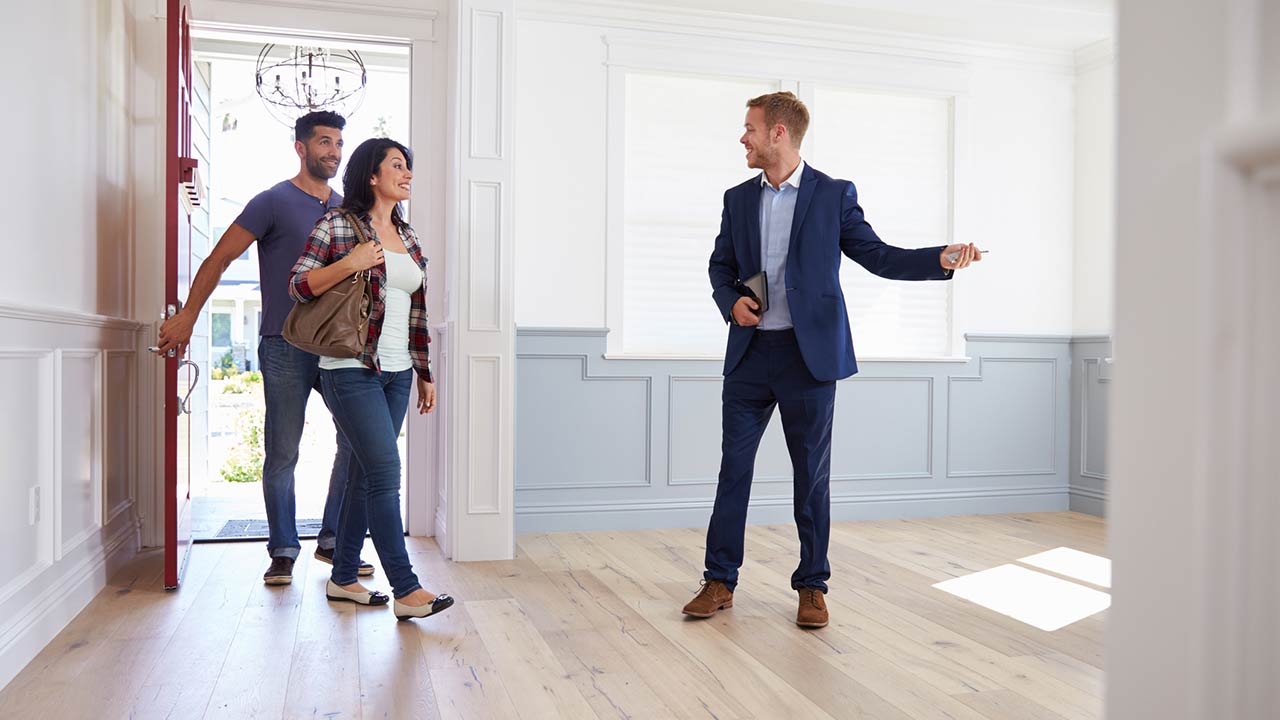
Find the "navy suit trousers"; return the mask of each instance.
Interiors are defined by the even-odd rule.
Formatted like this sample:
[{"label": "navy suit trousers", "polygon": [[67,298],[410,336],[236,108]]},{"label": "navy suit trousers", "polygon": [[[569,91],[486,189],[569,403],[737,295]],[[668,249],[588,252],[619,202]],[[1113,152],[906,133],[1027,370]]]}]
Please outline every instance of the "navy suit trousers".
[{"label": "navy suit trousers", "polygon": [[806,367],[793,330],[756,331],[741,362],[724,379],[722,402],[722,460],[713,512],[708,531],[704,578],[721,581],[733,591],[743,559],[745,526],[757,449],[776,405],[779,409],[793,470],[794,516],[801,546],[800,563],[791,579],[792,588],[817,588],[826,591],[831,569],[827,558],[830,530],[830,457],[836,381],[817,381]]}]

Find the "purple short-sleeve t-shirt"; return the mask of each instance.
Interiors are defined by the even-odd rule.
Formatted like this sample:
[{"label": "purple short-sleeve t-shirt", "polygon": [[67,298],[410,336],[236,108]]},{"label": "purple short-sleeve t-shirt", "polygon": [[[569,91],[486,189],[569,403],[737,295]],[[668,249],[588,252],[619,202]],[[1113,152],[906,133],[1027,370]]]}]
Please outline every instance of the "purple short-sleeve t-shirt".
[{"label": "purple short-sleeve t-shirt", "polygon": [[257,237],[261,293],[263,306],[260,327],[260,336],[280,336],[285,319],[294,304],[288,293],[289,275],[298,258],[303,254],[308,239],[316,223],[328,209],[341,206],[342,198],[338,192],[332,191],[327,203],[322,201],[286,180],[258,194],[245,207],[234,223]]}]

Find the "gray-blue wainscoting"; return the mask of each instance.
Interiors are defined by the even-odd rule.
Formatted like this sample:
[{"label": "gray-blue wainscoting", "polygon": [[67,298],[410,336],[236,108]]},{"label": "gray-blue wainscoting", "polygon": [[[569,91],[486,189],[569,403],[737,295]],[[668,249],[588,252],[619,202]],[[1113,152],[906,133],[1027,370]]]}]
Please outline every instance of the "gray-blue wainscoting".
[{"label": "gray-blue wainscoting", "polygon": [[[1101,514],[1105,498],[1107,384],[1110,378],[1110,341],[1104,338],[968,335],[967,362],[862,362],[859,375],[838,384],[831,470],[832,517],[837,520],[1062,510],[1069,508]],[[605,359],[606,330],[529,328],[518,330],[516,402],[516,530],[526,532],[705,526],[710,513],[720,457],[720,360]],[[791,522],[791,471],[778,417],[774,418],[761,445],[752,496],[750,522]]]},{"label": "gray-blue wainscoting", "polygon": [[1076,337],[1072,341],[1073,370],[1072,375],[1072,409],[1070,509],[1096,515],[1104,515],[1107,486],[1107,462],[1109,395],[1112,376],[1112,340],[1105,336]]}]

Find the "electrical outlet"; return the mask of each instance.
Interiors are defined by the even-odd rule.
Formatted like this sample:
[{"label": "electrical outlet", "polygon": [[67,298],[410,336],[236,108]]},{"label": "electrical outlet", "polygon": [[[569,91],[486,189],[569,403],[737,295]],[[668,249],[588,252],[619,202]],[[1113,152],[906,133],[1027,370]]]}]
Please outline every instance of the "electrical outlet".
[{"label": "electrical outlet", "polygon": [[40,504],[40,487],[34,486],[29,489],[29,525],[36,525],[40,520],[41,509]]}]

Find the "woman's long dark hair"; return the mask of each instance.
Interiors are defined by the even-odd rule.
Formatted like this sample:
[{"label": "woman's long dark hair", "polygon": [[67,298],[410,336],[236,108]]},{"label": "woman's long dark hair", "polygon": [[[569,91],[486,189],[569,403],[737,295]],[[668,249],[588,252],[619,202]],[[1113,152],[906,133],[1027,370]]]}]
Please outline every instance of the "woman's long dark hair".
[{"label": "woman's long dark hair", "polygon": [[[390,150],[395,149],[402,153],[406,161],[407,168],[412,172],[413,158],[411,151],[404,145],[388,138],[372,138],[361,143],[350,156],[343,178],[343,200],[342,207],[359,215],[367,214],[375,204],[375,195],[369,180],[375,175]],[[398,225],[405,224],[399,202],[392,210],[392,221]]]}]

